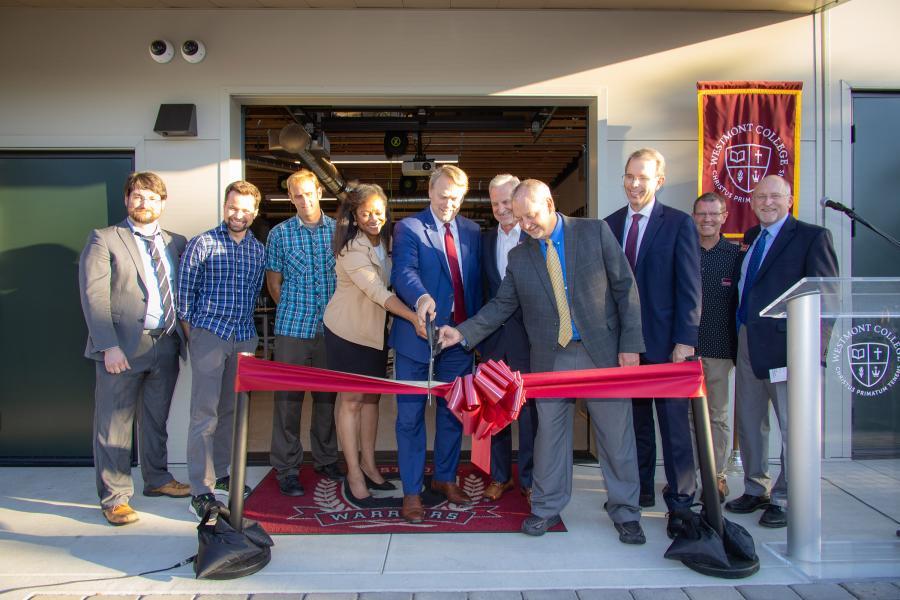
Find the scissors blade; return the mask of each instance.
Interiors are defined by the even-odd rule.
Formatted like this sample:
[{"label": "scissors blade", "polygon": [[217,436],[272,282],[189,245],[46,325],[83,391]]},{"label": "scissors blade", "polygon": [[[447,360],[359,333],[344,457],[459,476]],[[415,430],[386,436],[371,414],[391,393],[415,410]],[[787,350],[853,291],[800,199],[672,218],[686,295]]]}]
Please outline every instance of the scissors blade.
[{"label": "scissors blade", "polygon": [[434,359],[434,330],[430,314],[426,314],[426,321],[425,325],[427,336],[427,340],[429,352],[429,358],[427,384],[427,398],[429,407],[432,404],[433,398],[432,392]]}]

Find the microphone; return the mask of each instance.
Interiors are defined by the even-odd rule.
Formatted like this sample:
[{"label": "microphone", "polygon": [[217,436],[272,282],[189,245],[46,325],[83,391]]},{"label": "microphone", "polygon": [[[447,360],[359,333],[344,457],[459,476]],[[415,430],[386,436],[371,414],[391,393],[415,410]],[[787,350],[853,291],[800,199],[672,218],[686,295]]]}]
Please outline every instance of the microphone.
[{"label": "microphone", "polygon": [[824,207],[829,208],[843,213],[853,215],[853,210],[839,202],[831,200],[827,197],[823,197],[820,201],[820,205]]}]

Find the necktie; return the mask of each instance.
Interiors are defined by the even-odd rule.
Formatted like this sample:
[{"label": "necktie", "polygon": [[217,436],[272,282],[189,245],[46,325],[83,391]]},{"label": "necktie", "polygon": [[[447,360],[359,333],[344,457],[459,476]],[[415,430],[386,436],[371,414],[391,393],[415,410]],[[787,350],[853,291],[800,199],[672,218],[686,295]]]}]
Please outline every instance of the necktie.
[{"label": "necktie", "polygon": [[741,296],[737,317],[737,327],[739,328],[742,323],[746,323],[747,319],[747,305],[745,299],[753,284],[758,270],[762,260],[768,235],[767,230],[762,230],[757,240],[749,261]]},{"label": "necktie", "polygon": [[175,318],[174,307],[169,279],[166,271],[166,267],[152,236],[138,235],[144,241],[151,256],[151,262],[154,266],[156,277],[159,287],[160,297],[162,301],[164,326],[166,334],[171,334],[175,328]]},{"label": "necktie", "polygon": [[465,305],[465,300],[463,283],[459,266],[459,261],[456,247],[449,222],[445,223],[444,242],[450,270],[453,287],[454,297],[453,318],[457,325],[466,320],[467,316]]},{"label": "necktie", "polygon": [[629,229],[625,246],[625,254],[633,272],[635,268],[637,257],[637,247],[639,232],[639,223],[641,216],[640,214],[634,214],[632,217],[632,223]]},{"label": "necktie", "polygon": [[568,305],[560,260],[554,245],[552,241],[547,240],[547,248],[546,259],[547,267],[555,298],[560,322],[559,325],[558,342],[560,346],[565,347],[571,340],[573,335],[572,330],[571,317]]}]

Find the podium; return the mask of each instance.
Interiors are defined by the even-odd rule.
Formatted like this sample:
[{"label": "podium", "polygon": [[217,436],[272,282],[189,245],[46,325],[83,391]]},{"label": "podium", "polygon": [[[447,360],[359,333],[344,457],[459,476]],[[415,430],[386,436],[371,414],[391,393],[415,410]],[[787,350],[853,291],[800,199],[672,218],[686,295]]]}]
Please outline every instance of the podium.
[{"label": "podium", "polygon": [[900,317],[900,278],[803,278],[760,312],[760,316],[787,320],[788,451],[787,456],[788,502],[787,556],[794,560],[815,564],[822,561],[821,505],[822,393],[823,358],[827,369],[835,369],[841,379],[873,393],[900,384],[900,342],[886,343],[864,339],[854,344],[852,337],[843,335],[833,343],[831,352],[824,354],[837,319],[852,319],[851,330],[877,333],[885,319]]}]

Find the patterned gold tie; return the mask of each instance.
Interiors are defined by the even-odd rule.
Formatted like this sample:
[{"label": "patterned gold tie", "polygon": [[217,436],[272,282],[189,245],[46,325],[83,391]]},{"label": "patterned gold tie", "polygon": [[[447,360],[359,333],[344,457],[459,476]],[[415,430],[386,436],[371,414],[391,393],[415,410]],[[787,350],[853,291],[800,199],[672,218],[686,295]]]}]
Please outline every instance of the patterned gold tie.
[{"label": "patterned gold tie", "polygon": [[561,264],[556,250],[552,241],[547,240],[547,249],[546,258],[547,268],[553,289],[560,321],[558,337],[559,346],[566,347],[572,338],[572,329],[571,318],[567,300]]}]

